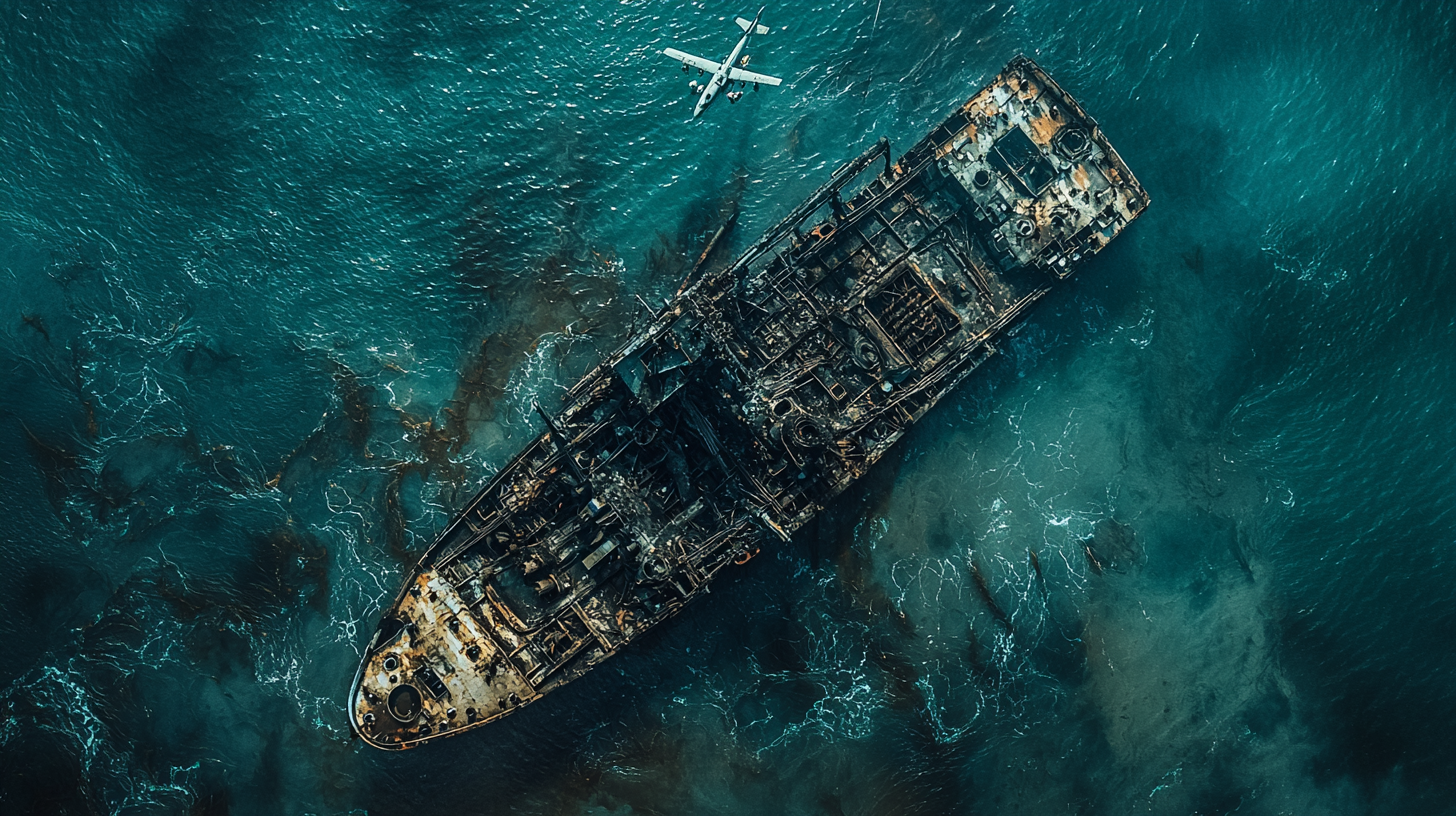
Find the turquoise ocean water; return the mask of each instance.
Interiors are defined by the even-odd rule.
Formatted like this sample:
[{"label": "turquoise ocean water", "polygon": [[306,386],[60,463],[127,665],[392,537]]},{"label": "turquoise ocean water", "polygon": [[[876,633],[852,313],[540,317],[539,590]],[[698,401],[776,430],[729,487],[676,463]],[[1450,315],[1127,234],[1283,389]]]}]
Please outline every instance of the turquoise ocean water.
[{"label": "turquoise ocean water", "polygon": [[[714,2],[7,2],[0,4],[0,612],[0,812],[86,814],[1277,814],[1456,814],[1456,379],[1456,159],[1456,9],[1441,2],[811,2],[767,8],[753,67],[786,79],[688,125],[687,78],[661,48],[719,56],[755,9]],[[640,306],[672,293],[708,234],[736,207],[739,250],[880,135],[906,148],[1021,51],[1035,58],[1094,115],[1154,199],[1148,213],[1037,310],[997,360],[921,422],[892,457],[793,542],[725,578],[696,606],[579,682],[495,726],[399,755],[352,741],[342,707],[360,651],[402,573],[465,498],[540,428],[532,414],[627,333]]]}]

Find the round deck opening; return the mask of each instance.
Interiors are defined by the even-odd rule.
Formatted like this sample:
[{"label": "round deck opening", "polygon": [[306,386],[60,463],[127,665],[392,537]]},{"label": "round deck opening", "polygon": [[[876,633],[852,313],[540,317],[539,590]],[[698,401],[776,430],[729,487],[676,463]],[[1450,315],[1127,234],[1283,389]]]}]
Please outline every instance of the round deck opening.
[{"label": "round deck opening", "polygon": [[822,428],[812,419],[806,416],[801,416],[796,418],[791,427],[791,438],[794,443],[803,448],[810,449],[821,446],[825,441],[825,436]]},{"label": "round deck opening", "polygon": [[411,723],[420,715],[422,699],[418,690],[410,684],[402,684],[390,692],[387,706],[389,713],[393,718],[402,723]]},{"label": "round deck opening", "polygon": [[1087,132],[1079,127],[1069,127],[1060,133],[1055,140],[1055,147],[1064,157],[1074,160],[1080,158],[1087,153],[1091,145],[1091,141]]}]

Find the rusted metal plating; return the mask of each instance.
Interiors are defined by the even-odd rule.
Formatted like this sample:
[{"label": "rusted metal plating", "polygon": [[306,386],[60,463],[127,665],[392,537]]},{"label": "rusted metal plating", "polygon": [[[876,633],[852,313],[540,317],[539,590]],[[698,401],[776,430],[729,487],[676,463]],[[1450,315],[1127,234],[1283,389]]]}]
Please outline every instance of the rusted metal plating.
[{"label": "rusted metal plating", "polygon": [[349,705],[353,727],[369,745],[396,750],[497,720],[577,677],[692,601],[719,571],[790,535],[878,460],[918,417],[995,352],[991,343],[1054,285],[1109,242],[1147,206],[1149,198],[1089,116],[1031,60],[1020,57],[894,164],[884,140],[848,165],[726,270],[692,281],[640,332],[573,387],[559,416],[541,415],[548,429],[498,473],[428,550],[383,618],[357,674]]}]

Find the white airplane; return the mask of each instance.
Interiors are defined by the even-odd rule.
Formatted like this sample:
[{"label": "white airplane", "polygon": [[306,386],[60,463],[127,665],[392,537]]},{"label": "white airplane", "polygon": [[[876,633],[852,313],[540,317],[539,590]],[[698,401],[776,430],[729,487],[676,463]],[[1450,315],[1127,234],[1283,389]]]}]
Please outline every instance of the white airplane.
[{"label": "white airplane", "polygon": [[[664,49],[663,54],[682,62],[683,71],[687,72],[690,67],[698,67],[700,76],[706,71],[712,72],[712,78],[699,90],[699,83],[695,80],[689,83],[689,93],[700,93],[692,118],[696,119],[704,112],[723,88],[737,82],[743,87],[752,82],[756,91],[760,84],[778,86],[783,81],[779,78],[743,70],[750,58],[742,54],[752,34],[769,34],[769,28],[758,23],[764,9],[762,7],[752,22],[739,16],[735,21],[745,33],[726,59],[721,63],[691,55],[673,48]],[[730,91],[726,94],[731,104],[741,97],[741,92]]]}]

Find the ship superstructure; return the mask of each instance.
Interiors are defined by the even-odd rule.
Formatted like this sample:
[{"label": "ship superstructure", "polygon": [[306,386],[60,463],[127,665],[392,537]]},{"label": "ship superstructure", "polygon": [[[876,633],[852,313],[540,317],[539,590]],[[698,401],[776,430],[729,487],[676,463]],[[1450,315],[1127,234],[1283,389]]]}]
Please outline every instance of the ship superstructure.
[{"label": "ship superstructure", "polygon": [[639,332],[571,388],[563,411],[542,417],[545,429],[477,494],[421,558],[366,649],[349,701],[352,726],[372,746],[398,750],[499,719],[578,677],[684,607],[721,571],[788,537],[870,467],[938,400],[996,352],[993,343],[1038,300],[1110,241],[1147,206],[1148,197],[1090,117],[1035,64],[1021,56],[894,163],[884,140],[844,167],[728,268],[693,281]]}]

